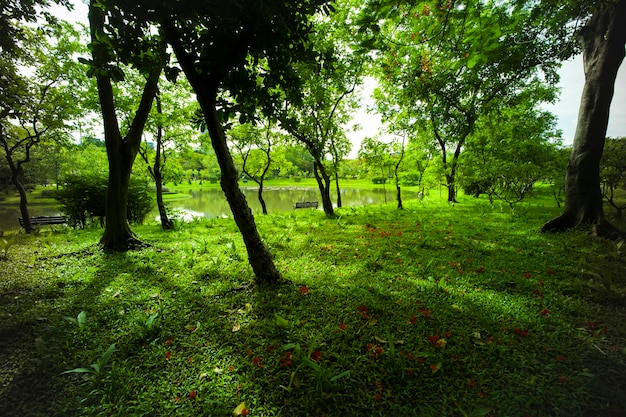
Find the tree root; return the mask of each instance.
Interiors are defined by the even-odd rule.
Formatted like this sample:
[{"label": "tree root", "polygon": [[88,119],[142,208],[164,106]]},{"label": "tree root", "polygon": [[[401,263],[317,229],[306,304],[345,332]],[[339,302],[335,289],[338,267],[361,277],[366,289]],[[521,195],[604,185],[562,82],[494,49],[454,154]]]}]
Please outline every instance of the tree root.
[{"label": "tree root", "polygon": [[566,216],[565,214],[547,222],[541,229],[541,233],[558,233],[577,228],[590,228],[590,233],[594,236],[615,241],[626,240],[626,233],[620,230],[604,219],[597,222],[575,222],[571,216]]}]

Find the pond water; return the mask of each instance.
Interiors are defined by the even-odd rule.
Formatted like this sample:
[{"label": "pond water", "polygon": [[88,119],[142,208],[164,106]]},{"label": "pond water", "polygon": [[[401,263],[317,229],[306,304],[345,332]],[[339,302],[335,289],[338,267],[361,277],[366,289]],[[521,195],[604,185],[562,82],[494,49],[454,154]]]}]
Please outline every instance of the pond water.
[{"label": "pond water", "polygon": [[[168,208],[179,212],[184,218],[189,219],[196,217],[212,218],[217,217],[230,216],[230,209],[221,189],[212,188],[189,192],[189,197],[168,202]],[[320,201],[319,210],[321,210],[321,200],[319,196],[319,190],[315,188],[306,188],[288,187],[282,188],[270,187],[264,189],[263,196],[267,206],[268,212],[284,212],[294,210],[294,203],[301,201]],[[342,202],[344,207],[350,207],[377,204],[394,201],[395,197],[395,190],[390,186],[386,191],[386,197],[382,189],[369,190],[353,189],[342,189]],[[19,223],[17,219],[20,215],[18,205],[14,207],[0,206],[0,230],[13,230],[19,228]],[[61,215],[60,207],[36,203],[38,202],[30,200],[29,205],[31,216]],[[257,187],[241,187],[254,214],[261,214],[261,208],[257,195]],[[156,209],[150,215],[150,219],[158,220],[158,213]],[[336,203],[336,193],[332,192],[331,197]],[[403,198],[408,199],[416,196],[405,194]]]},{"label": "pond water", "polygon": [[[227,202],[221,189],[211,189],[190,192],[190,198],[172,201],[167,204],[170,209],[182,211],[185,217],[201,217],[210,218],[226,216],[230,216],[231,212]],[[264,188],[263,195],[269,213],[293,211],[295,202],[310,201],[319,201],[319,211],[322,207],[318,189],[308,188],[287,187],[283,188],[268,187]],[[344,207],[385,203],[385,194],[382,189],[371,190],[349,189],[342,189],[342,203]],[[241,187],[251,209],[254,214],[263,213],[258,199],[257,187]],[[387,190],[386,195],[387,201],[392,201],[394,197],[393,192]],[[332,193],[331,197],[336,204],[336,193]],[[155,210],[155,218],[158,219],[158,214]]]}]

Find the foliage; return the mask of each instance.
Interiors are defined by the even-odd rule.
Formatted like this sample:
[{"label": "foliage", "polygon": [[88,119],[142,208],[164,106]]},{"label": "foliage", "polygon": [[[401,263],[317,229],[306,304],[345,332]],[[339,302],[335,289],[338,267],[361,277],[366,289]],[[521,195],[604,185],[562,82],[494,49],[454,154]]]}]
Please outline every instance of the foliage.
[{"label": "foliage", "polygon": [[[107,196],[107,179],[101,176],[91,175],[76,175],[65,178],[64,184],[55,197],[62,205],[62,210],[74,227],[84,228],[98,217],[102,225],[105,215],[105,204]],[[142,224],[148,213],[152,210],[153,202],[148,184],[144,181],[137,179],[131,181],[127,210],[128,221],[138,224]]]},{"label": "foliage", "polygon": [[536,182],[550,178],[552,173],[550,169],[558,158],[560,139],[560,132],[555,131],[556,120],[552,114],[535,109],[533,104],[527,101],[520,105],[502,110],[478,121],[475,133],[468,139],[466,148],[460,160],[460,170],[464,192],[476,196],[486,193],[491,201],[496,198],[504,201],[511,205],[520,202],[531,193]]},{"label": "foliage", "polygon": [[[356,20],[364,49],[373,49],[375,53],[375,72],[381,85],[378,98],[387,117],[398,121],[402,130],[410,129],[428,137],[430,143],[436,146],[439,152],[451,203],[455,198],[457,165],[466,140],[474,131],[477,120],[501,106],[505,106],[522,97],[538,97],[544,101],[553,99],[554,90],[549,85],[555,81],[559,43],[543,36],[546,29],[527,25],[532,21],[531,11],[521,8],[511,8],[507,4],[487,3],[480,1],[467,2],[462,5],[451,2],[420,2],[412,6],[372,1],[362,8]],[[542,78],[539,73],[539,66],[544,73]]]},{"label": "foliage", "polygon": [[610,206],[616,210],[618,218],[622,216],[622,212],[626,207],[626,160],[623,155],[626,155],[626,136],[619,138],[607,138],[605,144],[600,167],[601,185],[603,196]]}]

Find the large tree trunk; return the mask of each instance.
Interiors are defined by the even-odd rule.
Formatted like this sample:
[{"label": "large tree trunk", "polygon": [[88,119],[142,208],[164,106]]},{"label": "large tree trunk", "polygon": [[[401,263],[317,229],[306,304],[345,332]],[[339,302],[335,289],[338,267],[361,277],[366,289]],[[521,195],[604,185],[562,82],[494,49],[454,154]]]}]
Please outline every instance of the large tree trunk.
[{"label": "large tree trunk", "polygon": [[600,162],[603,150],[616,77],[619,68],[624,58],[626,41],[626,0],[620,0],[615,3],[601,4],[596,10],[587,25],[579,31],[578,37],[582,47],[585,76],[585,84],[582,94],[576,131],[567,169],[565,188],[565,206],[562,215],[548,222],[543,226],[542,231],[553,232],[561,231],[585,224],[592,225],[598,235],[616,238],[624,235],[607,222],[604,217],[602,195],[600,187]]},{"label": "large tree trunk", "polygon": [[[253,215],[247,203],[245,196],[239,187],[238,182],[239,176],[231,155],[228,148],[225,134],[220,123],[216,108],[216,103],[220,81],[218,75],[207,74],[203,75],[198,73],[195,61],[186,51],[172,22],[165,19],[164,26],[165,33],[188,80],[195,92],[206,122],[211,140],[221,171],[221,186],[231,209],[235,221],[242,235],[248,254],[248,260],[255,274],[256,282],[260,284],[271,284],[276,283],[282,278],[274,263],[270,252],[261,239],[257,229]],[[240,51],[232,51],[235,55]]]},{"label": "large tree trunk", "polygon": [[448,195],[447,201],[450,203],[456,203],[456,192],[455,175],[451,174],[445,174],[446,184]]},{"label": "large tree trunk", "polygon": [[231,209],[235,221],[242,235],[248,254],[248,260],[255,274],[257,283],[262,284],[270,284],[278,282],[281,276],[273,261],[271,254],[261,239],[256,226],[253,214],[249,207],[245,197],[238,184],[239,175],[227,146],[226,137],[220,124],[218,115],[216,111],[216,104],[217,88],[200,88],[196,84],[194,88],[203,111],[211,140],[221,171],[221,186]]},{"label": "large tree trunk", "polygon": [[107,197],[105,209],[105,229],[100,242],[105,250],[118,251],[125,251],[140,243],[132,232],[128,223],[127,216],[127,212],[128,190],[134,157],[123,151],[125,147],[123,142],[117,143],[118,147],[111,144],[111,140],[106,141],[108,160],[109,174],[108,178]]},{"label": "large tree trunk", "polygon": [[[129,250],[139,242],[131,231],[127,218],[127,208],[128,188],[133,164],[139,149],[142,134],[156,94],[162,67],[154,68],[146,81],[138,108],[135,113],[126,137],[121,136],[114,100],[114,95],[110,76],[105,72],[97,71],[96,78],[99,98],[103,119],[106,150],[108,159],[109,175],[105,213],[106,220],[104,232],[100,242],[104,250],[121,251]],[[101,34],[104,30],[105,20],[104,12],[95,4],[95,0],[91,0],[89,8],[90,29],[92,42],[92,56],[94,65],[99,68],[106,68],[110,59],[105,49],[101,49],[99,44]]]}]

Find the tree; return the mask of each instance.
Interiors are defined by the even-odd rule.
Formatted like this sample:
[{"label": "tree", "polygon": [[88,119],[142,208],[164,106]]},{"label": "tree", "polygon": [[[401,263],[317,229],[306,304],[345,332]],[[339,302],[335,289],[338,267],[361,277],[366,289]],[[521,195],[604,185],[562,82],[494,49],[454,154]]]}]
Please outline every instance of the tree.
[{"label": "tree", "polygon": [[618,218],[622,218],[622,213],[626,206],[625,200],[626,198],[626,161],[624,157],[626,154],[626,136],[619,138],[607,138],[605,142],[604,149],[601,161],[601,186],[602,194],[607,203],[616,210],[616,214]]},{"label": "tree", "polygon": [[244,174],[258,184],[258,189],[257,193],[259,202],[261,205],[263,214],[268,214],[266,203],[263,197],[264,180],[269,171],[272,164],[272,149],[275,142],[273,136],[271,119],[268,119],[265,125],[258,128],[250,124],[240,125],[230,131],[231,141],[242,159],[242,170]]},{"label": "tree", "polygon": [[[626,0],[589,2],[585,8],[580,8],[574,13],[566,9],[566,18],[575,20],[585,18],[585,23],[575,32],[582,51],[585,76],[585,83],[582,94],[574,140],[567,168],[565,188],[565,205],[562,215],[544,224],[542,231],[555,232],[586,224],[591,225],[597,235],[618,239],[625,235],[605,220],[603,209],[603,200],[600,184],[600,166],[617,72],[625,56],[626,34]],[[556,23],[565,24],[564,18]]]},{"label": "tree", "polygon": [[[25,27],[20,24],[22,22],[32,24],[36,23],[37,19],[42,16],[50,23],[54,23],[57,21],[47,12],[46,8],[52,3],[48,0],[0,0],[0,50],[3,56],[15,58],[22,53],[22,45],[19,43],[25,39]],[[72,8],[71,2],[67,0],[57,0],[53,2],[62,5],[71,10]]]},{"label": "tree", "polygon": [[58,24],[41,30],[25,28],[20,32],[24,38],[19,46],[22,50],[21,60],[23,65],[33,72],[30,76],[22,75],[12,72],[12,62],[6,57],[2,57],[2,64],[8,71],[4,74],[11,78],[8,84],[2,86],[3,100],[0,104],[0,144],[11,173],[11,180],[20,195],[20,208],[25,230],[28,234],[34,230],[30,222],[26,190],[23,183],[24,167],[31,159],[33,150],[45,140],[56,141],[68,127],[68,122],[78,113],[69,84],[75,74],[71,64],[73,55],[79,48],[78,34],[66,24]]},{"label": "tree", "polygon": [[477,197],[481,194],[487,194],[491,203],[495,197],[512,205],[524,199],[533,189],[536,182],[550,177],[549,168],[557,157],[557,150],[560,144],[560,132],[555,130],[556,118],[551,113],[537,109],[537,104],[531,96],[514,106],[502,109],[478,120],[476,132],[466,141],[466,147],[460,162],[460,172],[465,193]]},{"label": "tree", "polygon": [[327,166],[327,156],[330,155],[335,173],[339,206],[341,202],[337,172],[340,160],[349,152],[349,143],[342,128],[350,117],[350,111],[356,104],[351,96],[361,76],[363,58],[353,53],[341,42],[339,21],[329,20],[318,24],[318,31],[312,42],[316,49],[314,59],[301,62],[294,67],[303,83],[303,97],[299,101],[285,96],[285,110],[277,114],[282,127],[299,142],[304,145],[313,158],[313,173],[319,188],[324,211],[328,217],[334,216],[334,209],[330,195],[331,175]]},{"label": "tree", "polygon": [[[188,142],[193,134],[191,122],[192,116],[197,107],[192,103],[190,98],[191,94],[189,86],[184,80],[180,80],[176,83],[169,83],[165,80],[161,80],[162,87],[158,89],[155,99],[156,105],[153,109],[152,117],[148,120],[148,126],[154,133],[153,137],[154,143],[145,141],[144,147],[139,149],[139,154],[146,164],[149,173],[155,183],[157,207],[159,212],[161,224],[164,230],[172,229],[174,224],[169,217],[163,199],[163,185],[165,164],[168,159],[167,154],[169,148],[173,148],[175,143],[179,144]],[[152,155],[153,163],[149,162]]]},{"label": "tree", "polygon": [[306,53],[306,41],[311,31],[310,17],[323,2],[315,0],[287,2],[276,0],[250,1],[236,3],[212,1],[182,5],[179,1],[168,1],[157,4],[153,8],[144,8],[140,5],[125,5],[127,13],[133,15],[137,21],[154,21],[159,23],[197,97],[211,142],[221,170],[220,182],[245,243],[249,262],[253,269],[258,283],[272,283],[280,280],[280,275],[267,248],[259,236],[253,216],[244,196],[238,185],[239,176],[228,147],[224,129],[231,117],[238,113],[243,124],[254,115],[257,105],[262,107],[264,115],[272,114],[275,90],[295,90],[300,85],[291,70],[294,60]]},{"label": "tree", "polygon": [[373,138],[366,138],[362,142],[358,154],[359,157],[365,161],[366,165],[375,170],[379,170],[381,176],[373,178],[373,182],[382,184],[383,188],[385,203],[387,203],[387,199],[385,185],[389,176],[389,167],[394,165],[391,154],[391,149],[389,144]]},{"label": "tree", "polygon": [[[421,124],[428,127],[432,140],[439,149],[448,192],[448,201],[455,202],[456,196],[458,162],[466,140],[474,132],[476,121],[496,108],[506,106],[522,91],[532,87],[540,93],[543,80],[538,68],[542,69],[544,79],[551,83],[556,80],[557,56],[562,45],[545,38],[544,28],[534,27],[530,9],[513,7],[509,4],[474,0],[462,3],[436,1],[420,2],[412,6],[389,1],[371,1],[363,8],[357,21],[364,49],[375,49],[380,84],[391,103],[408,110],[415,117],[421,118]],[[542,99],[551,100],[554,95],[546,94]]]},{"label": "tree", "polygon": [[[158,82],[168,58],[165,52],[165,44],[159,37],[150,34],[150,28],[145,24],[133,20],[113,4],[90,0],[89,16],[91,39],[91,60],[83,60],[89,67],[88,74],[96,79],[99,99],[102,114],[109,171],[106,206],[106,218],[105,229],[100,242],[105,250],[125,251],[139,243],[130,228],[127,217],[128,191],[132,168],[140,146],[143,132],[158,88]],[[124,135],[117,117],[113,82],[121,82],[124,78],[123,65],[132,65],[146,77],[138,106]]]}]

